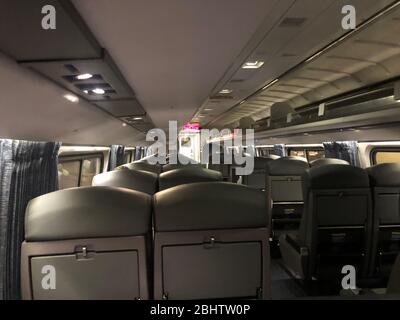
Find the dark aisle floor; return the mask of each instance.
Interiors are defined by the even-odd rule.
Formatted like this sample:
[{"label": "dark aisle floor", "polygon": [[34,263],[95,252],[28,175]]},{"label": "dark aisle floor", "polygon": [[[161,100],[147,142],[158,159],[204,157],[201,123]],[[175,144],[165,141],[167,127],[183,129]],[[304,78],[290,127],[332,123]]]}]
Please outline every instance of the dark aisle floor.
[{"label": "dark aisle floor", "polygon": [[305,297],[307,296],[306,292],[300,287],[298,283],[294,280],[290,276],[284,269],[281,265],[281,259],[271,259],[271,291],[272,299],[289,299]]}]

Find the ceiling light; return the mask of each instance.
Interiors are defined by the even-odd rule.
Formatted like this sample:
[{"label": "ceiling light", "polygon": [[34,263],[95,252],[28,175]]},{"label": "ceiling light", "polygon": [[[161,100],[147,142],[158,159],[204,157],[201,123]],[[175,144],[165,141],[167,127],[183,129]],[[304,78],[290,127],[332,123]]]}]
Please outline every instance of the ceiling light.
[{"label": "ceiling light", "polygon": [[84,93],[87,94],[90,92],[87,90],[83,90]]},{"label": "ceiling light", "polygon": [[198,117],[200,118],[204,118],[206,116],[204,115],[199,115]]},{"label": "ceiling light", "polygon": [[79,98],[77,96],[70,94],[65,94],[64,97],[66,99],[73,103],[75,103],[79,102]]},{"label": "ceiling light", "polygon": [[93,93],[101,95],[105,93],[105,90],[100,88],[96,88],[92,90],[93,92]]},{"label": "ceiling light", "polygon": [[124,121],[122,124],[123,127],[126,127],[127,125]]},{"label": "ceiling light", "polygon": [[204,111],[212,111],[214,109],[210,108],[205,108]]},{"label": "ceiling light", "polygon": [[133,120],[142,120],[142,117],[134,117]]},{"label": "ceiling light", "polygon": [[264,65],[264,61],[249,61],[245,62],[242,66],[243,69],[257,69],[263,66]]},{"label": "ceiling light", "polygon": [[233,90],[229,89],[224,89],[219,92],[221,94],[229,94],[233,92]]},{"label": "ceiling light", "polygon": [[93,77],[93,75],[89,73],[83,73],[85,74],[81,74],[77,76],[76,75],[76,79],[81,80],[85,80],[89,79]]}]

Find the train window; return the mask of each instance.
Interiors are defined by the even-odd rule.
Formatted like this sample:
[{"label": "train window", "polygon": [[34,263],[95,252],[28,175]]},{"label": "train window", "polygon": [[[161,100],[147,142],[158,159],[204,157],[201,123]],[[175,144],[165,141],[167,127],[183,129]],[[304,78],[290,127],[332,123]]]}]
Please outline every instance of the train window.
[{"label": "train window", "polygon": [[324,158],[325,156],[325,151],[322,149],[318,150],[307,150],[307,158],[309,162],[310,162],[317,159]]},{"label": "train window", "polygon": [[289,155],[292,156],[300,157],[304,158],[308,157],[306,155],[306,151],[303,149],[292,149],[289,151]]},{"label": "train window", "polygon": [[324,149],[320,148],[315,149],[301,148],[290,148],[289,150],[289,154],[290,156],[294,156],[301,157],[306,159],[310,162],[317,159],[325,157],[325,154]]},{"label": "train window", "polygon": [[271,155],[276,155],[276,154],[273,148],[261,147],[256,147],[257,152],[257,156],[261,157],[265,157]]},{"label": "train window", "polygon": [[125,164],[129,163],[133,161],[132,158],[132,151],[130,150],[126,151],[125,150],[124,157],[124,162]]},{"label": "train window", "polygon": [[91,186],[93,178],[95,175],[100,173],[101,171],[101,158],[97,157],[93,157],[95,158],[88,159],[84,159],[82,162],[81,178],[80,182],[80,186]]},{"label": "train window", "polygon": [[80,166],[80,161],[64,161],[60,163],[59,162],[58,167],[59,189],[63,189],[75,187],[79,186]]},{"label": "train window", "polygon": [[86,154],[88,155],[61,156],[59,159],[58,169],[59,185],[59,189],[63,189],[82,186],[91,186],[93,177],[98,174],[102,171],[103,159],[103,154]]},{"label": "train window", "polygon": [[398,148],[383,148],[385,149],[379,148],[381,149],[373,149],[372,152],[372,162],[375,166],[375,164],[390,163],[396,163],[400,162],[400,149]]}]

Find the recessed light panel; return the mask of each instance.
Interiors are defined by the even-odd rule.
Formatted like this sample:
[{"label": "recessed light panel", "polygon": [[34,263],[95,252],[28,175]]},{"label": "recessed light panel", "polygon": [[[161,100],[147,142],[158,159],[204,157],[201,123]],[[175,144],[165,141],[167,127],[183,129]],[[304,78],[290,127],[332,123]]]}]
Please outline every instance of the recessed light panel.
[{"label": "recessed light panel", "polygon": [[243,69],[256,69],[260,68],[264,65],[264,61],[260,61],[256,60],[258,61],[249,61],[245,62],[242,66]]}]

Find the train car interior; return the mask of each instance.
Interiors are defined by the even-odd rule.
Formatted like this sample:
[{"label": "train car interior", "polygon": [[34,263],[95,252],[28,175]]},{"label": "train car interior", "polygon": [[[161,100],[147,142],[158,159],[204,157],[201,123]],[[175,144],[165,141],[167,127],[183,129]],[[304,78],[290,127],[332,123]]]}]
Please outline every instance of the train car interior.
[{"label": "train car interior", "polygon": [[364,299],[373,300],[400,299],[400,1],[381,0],[0,0],[0,300],[197,300],[222,299],[257,300]]}]

